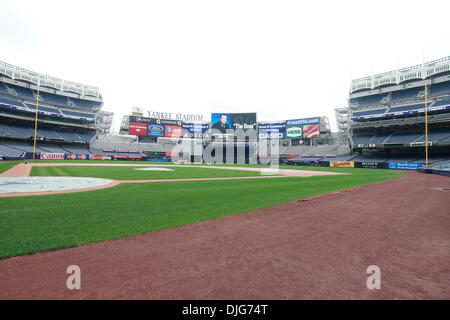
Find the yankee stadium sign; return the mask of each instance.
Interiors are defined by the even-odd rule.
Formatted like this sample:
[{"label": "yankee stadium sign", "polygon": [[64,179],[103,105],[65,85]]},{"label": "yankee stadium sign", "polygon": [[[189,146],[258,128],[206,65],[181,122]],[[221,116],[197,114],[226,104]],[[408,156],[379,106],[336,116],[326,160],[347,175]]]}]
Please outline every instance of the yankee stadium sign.
[{"label": "yankee stadium sign", "polygon": [[168,112],[164,112],[148,111],[148,115],[150,118],[165,119],[177,120],[188,121],[203,121],[203,115],[194,114],[190,114],[176,113],[176,114]]}]

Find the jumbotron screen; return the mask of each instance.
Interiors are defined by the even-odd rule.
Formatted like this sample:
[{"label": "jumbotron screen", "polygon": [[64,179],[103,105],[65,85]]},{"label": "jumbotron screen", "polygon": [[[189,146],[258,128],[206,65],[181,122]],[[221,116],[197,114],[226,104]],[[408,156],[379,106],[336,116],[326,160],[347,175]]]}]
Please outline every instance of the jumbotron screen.
[{"label": "jumbotron screen", "polygon": [[241,129],[245,131],[249,129],[256,130],[256,113],[211,113],[211,128],[213,131],[213,135],[214,133],[225,134],[233,134],[235,130]]}]

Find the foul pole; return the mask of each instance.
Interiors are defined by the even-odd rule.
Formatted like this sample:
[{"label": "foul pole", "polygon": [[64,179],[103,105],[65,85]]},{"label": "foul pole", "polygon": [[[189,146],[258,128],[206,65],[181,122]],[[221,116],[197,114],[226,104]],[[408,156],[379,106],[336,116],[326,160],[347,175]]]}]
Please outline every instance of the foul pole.
[{"label": "foul pole", "polygon": [[38,83],[37,93],[36,106],[35,121],[34,138],[33,155],[33,162],[35,159],[36,139],[37,137],[37,123],[38,115],[39,97],[40,84],[40,80],[39,78]]},{"label": "foul pole", "polygon": [[427,107],[427,84],[425,84],[425,140],[426,158],[426,168],[428,168],[428,124]]}]

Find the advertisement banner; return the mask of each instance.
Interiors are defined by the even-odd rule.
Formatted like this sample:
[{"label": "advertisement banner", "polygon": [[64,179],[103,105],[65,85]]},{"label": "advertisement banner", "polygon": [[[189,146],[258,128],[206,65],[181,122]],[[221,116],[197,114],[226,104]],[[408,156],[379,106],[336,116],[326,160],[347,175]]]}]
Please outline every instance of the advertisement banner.
[{"label": "advertisement banner", "polygon": [[115,155],[112,157],[116,160],[118,159],[127,160],[140,160],[144,157],[140,156],[123,155]]},{"label": "advertisement banner", "polygon": [[314,117],[312,118],[306,118],[291,120],[287,120],[286,123],[287,126],[294,126],[305,125],[316,124],[320,124],[320,117]]},{"label": "advertisement banner", "polygon": [[292,139],[301,139],[303,136],[303,127],[300,125],[286,125],[286,137]]},{"label": "advertisement banner", "polygon": [[329,164],[330,167],[342,167],[347,168],[354,167],[354,162],[352,161],[330,161]]},{"label": "advertisement banner", "polygon": [[219,132],[221,134],[233,134],[233,131],[239,129],[246,130],[251,129],[256,130],[256,113],[211,113],[211,127],[215,133]]},{"label": "advertisement banner", "polygon": [[[320,128],[320,117],[314,117],[312,118],[306,118],[291,120],[286,120],[286,129],[287,133],[286,137],[289,139],[298,139],[316,137],[316,131],[312,129],[316,127],[308,127],[311,125],[317,125],[318,128]],[[304,130],[308,130],[306,137],[305,135]]]},{"label": "advertisement banner", "polygon": [[389,162],[388,164],[388,168],[390,169],[409,170],[415,170],[421,167],[422,167],[422,165],[421,163],[417,163],[399,162]]},{"label": "advertisement banner", "polygon": [[[425,142],[426,141],[422,141],[418,142],[412,142],[410,143],[410,147],[422,147],[426,145]],[[428,141],[427,145],[430,146],[432,146],[432,141]]]},{"label": "advertisement banner", "polygon": [[65,157],[64,153],[50,153],[42,152],[41,155],[40,159],[51,160],[64,160],[65,158]]},{"label": "advertisement banner", "polygon": [[313,124],[311,125],[304,125],[303,128],[303,138],[318,138],[320,135],[320,124]]},{"label": "advertisement banner", "polygon": [[112,160],[112,157],[109,155],[94,155],[89,157],[91,158],[89,159],[94,160]]},{"label": "advertisement banner", "polygon": [[258,126],[258,140],[282,139],[286,139],[286,123],[284,122],[276,122],[272,123],[268,123],[260,124]]},{"label": "advertisement banner", "polygon": [[149,136],[160,137],[164,137],[165,129],[164,125],[158,124],[153,124],[149,123],[148,125],[147,134]]},{"label": "advertisement banner", "polygon": [[130,122],[129,125],[129,134],[132,135],[147,135],[147,125],[146,123]]},{"label": "advertisement banner", "polygon": [[165,125],[165,132],[164,137],[179,138],[182,136],[182,127],[180,126],[169,125]]},{"label": "advertisement banner", "polygon": [[362,161],[364,162],[355,162],[354,165],[357,168],[368,168],[385,169],[387,166],[388,165],[384,162],[366,161]]},{"label": "advertisement banner", "polygon": [[65,154],[65,160],[89,160],[89,154]]},{"label": "advertisement banner", "polygon": [[183,123],[182,126],[183,131],[182,136],[185,138],[191,138],[200,139],[204,137],[206,138],[206,134],[210,127],[208,123]]}]

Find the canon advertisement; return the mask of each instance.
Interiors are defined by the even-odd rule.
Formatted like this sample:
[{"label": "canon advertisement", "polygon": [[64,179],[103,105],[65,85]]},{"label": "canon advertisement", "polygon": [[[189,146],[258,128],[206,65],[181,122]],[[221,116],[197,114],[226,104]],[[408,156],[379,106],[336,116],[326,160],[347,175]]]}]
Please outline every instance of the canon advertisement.
[{"label": "canon advertisement", "polygon": [[259,124],[258,127],[258,140],[284,139],[286,138],[286,123],[284,122],[272,122],[274,123],[269,123]]},{"label": "canon advertisement", "polygon": [[64,160],[65,158],[65,154],[63,153],[50,153],[42,152],[40,156],[41,159],[50,160]]},{"label": "canon advertisement", "polygon": [[229,134],[233,135],[235,130],[241,129],[245,131],[251,129],[256,130],[256,113],[211,113],[211,127],[213,134]]}]

